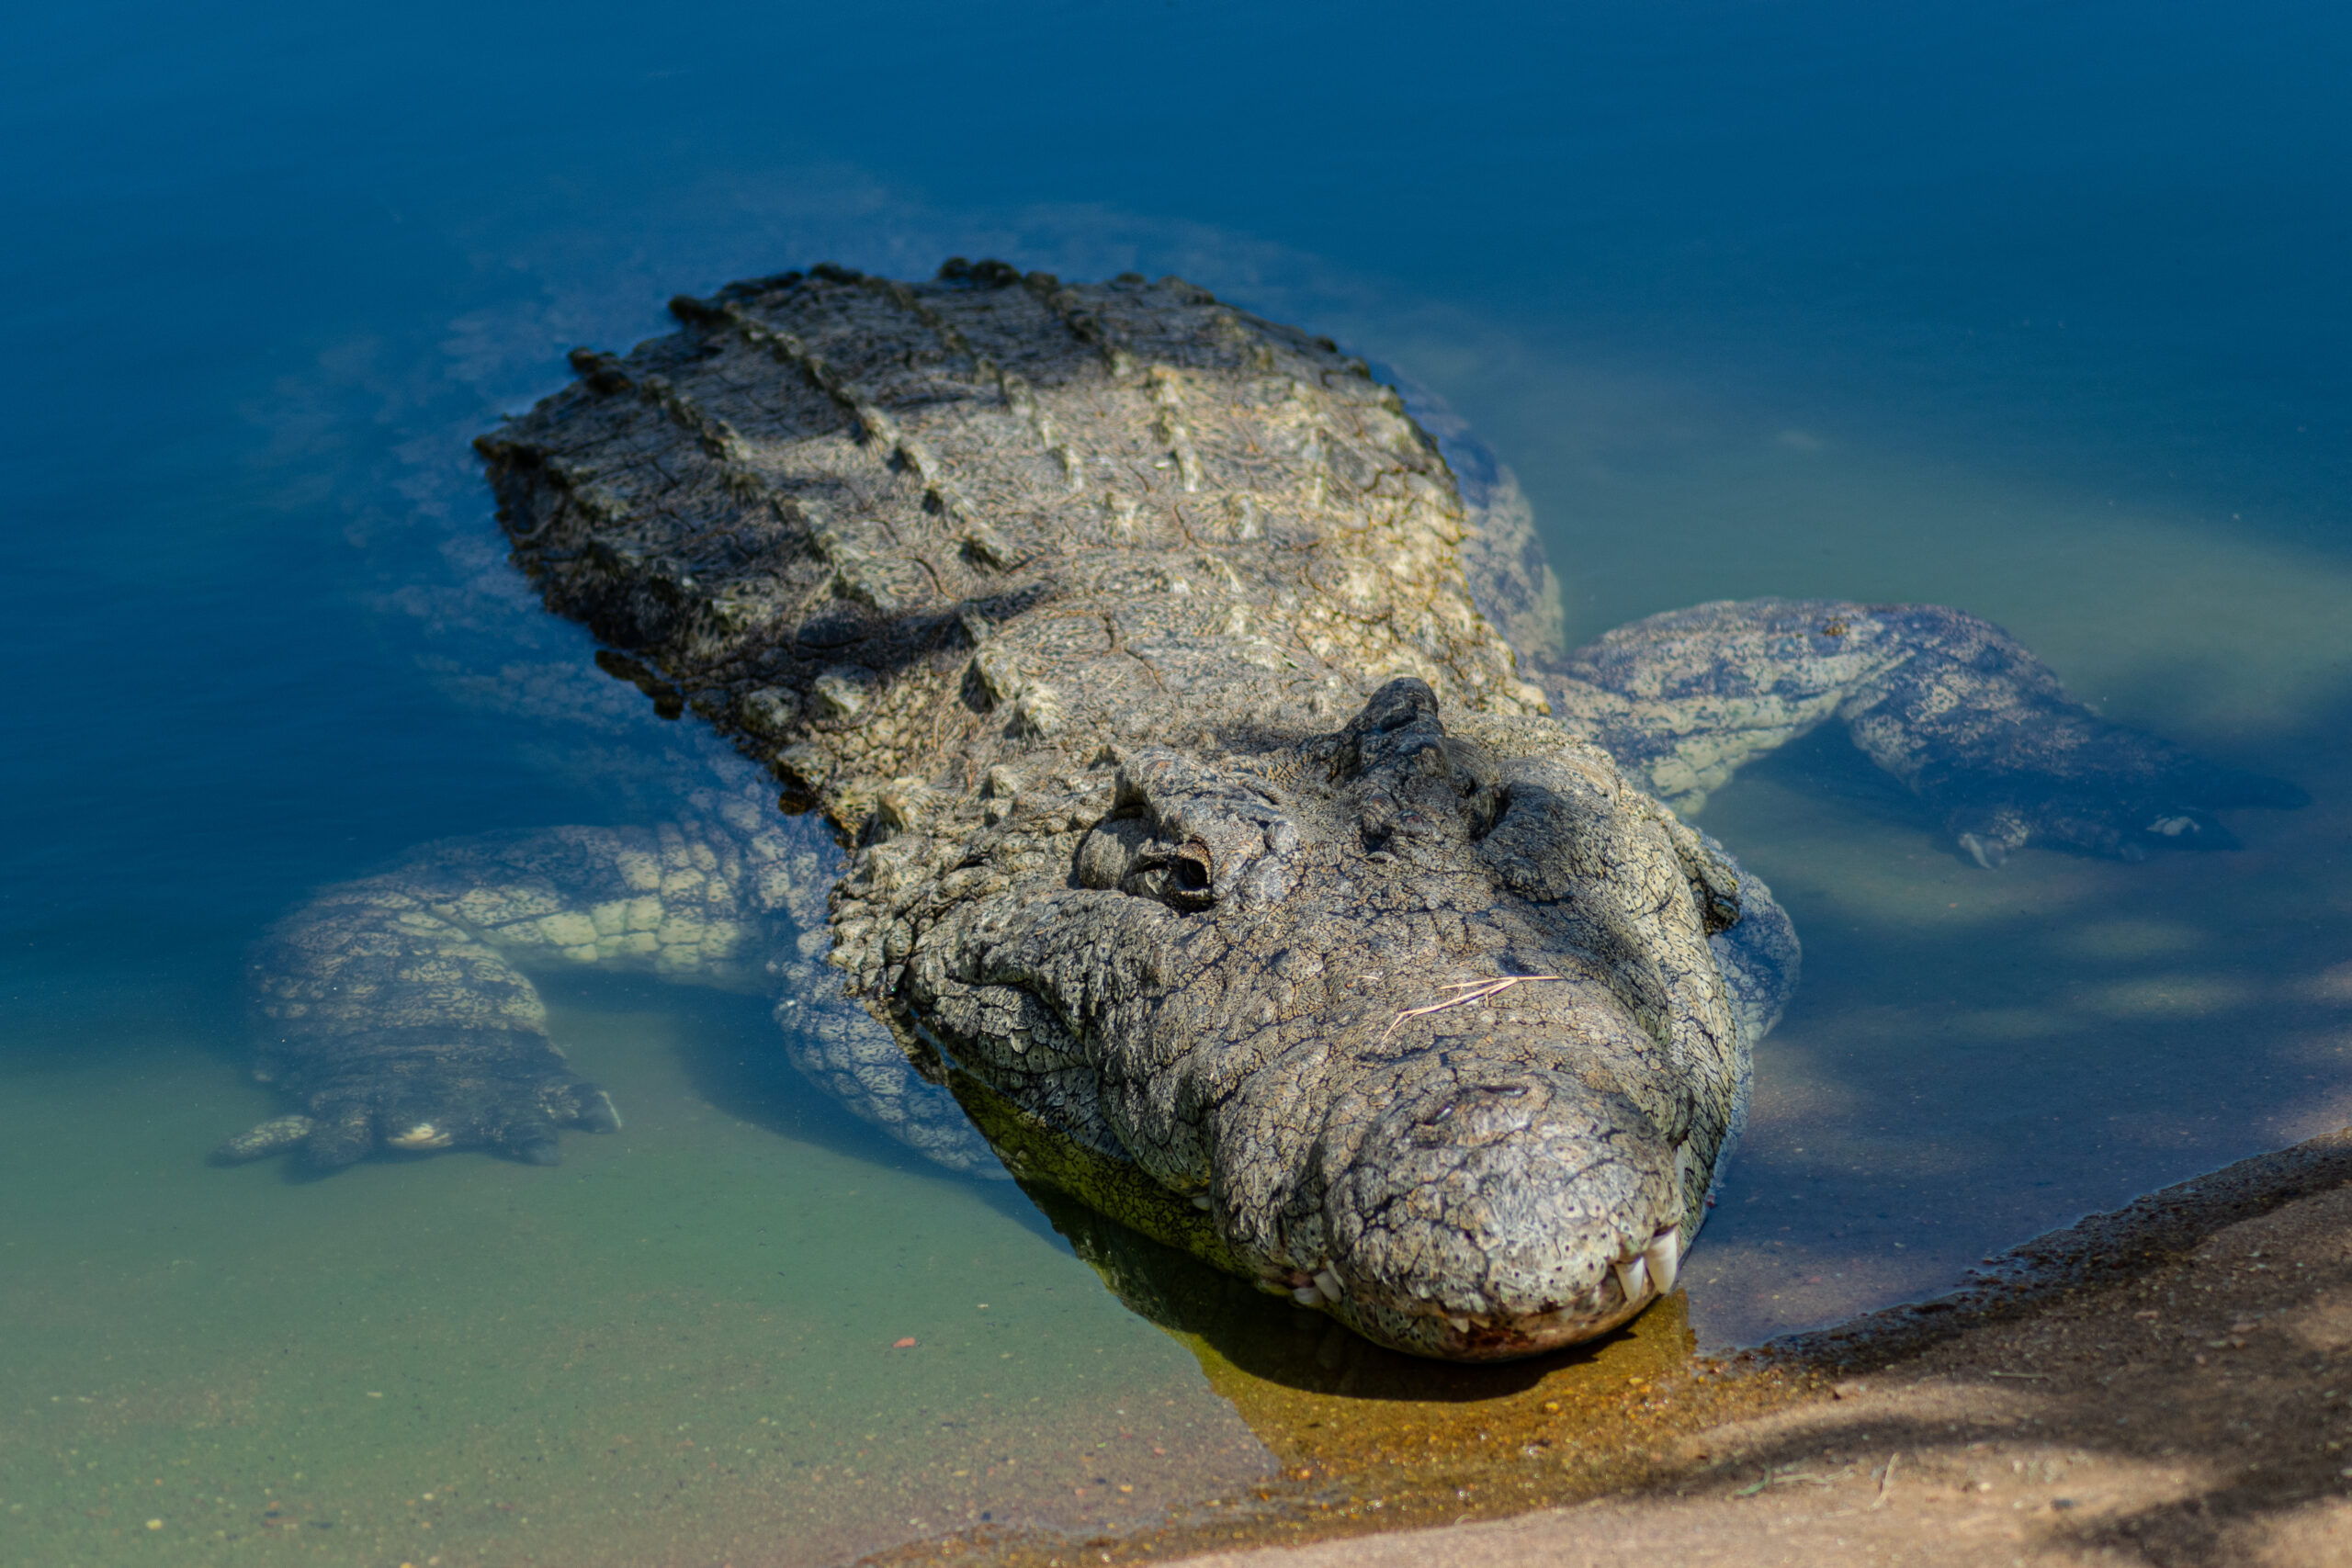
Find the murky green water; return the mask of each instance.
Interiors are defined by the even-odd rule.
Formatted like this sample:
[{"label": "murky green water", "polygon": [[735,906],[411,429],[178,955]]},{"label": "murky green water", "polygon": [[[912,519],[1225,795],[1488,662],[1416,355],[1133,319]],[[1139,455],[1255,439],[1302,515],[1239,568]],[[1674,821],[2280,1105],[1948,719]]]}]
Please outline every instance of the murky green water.
[{"label": "murky green water", "polygon": [[0,1465],[11,1562],[560,1562],[835,1561],[880,1544],[993,1522],[1081,1530],[1133,1524],[1262,1478],[1272,1460],[1180,1344],[1120,1306],[1011,1190],[942,1179],[858,1137],[741,1062],[765,1010],[604,986],[565,998],[555,1019],[578,1060],[631,1109],[624,1134],[581,1144],[558,1171],[463,1156],[374,1162],[326,1181],[198,1164],[220,1128],[266,1108],[166,1019],[130,1021],[116,1052],[15,1074],[1,1125],[20,1203],[5,1253],[9,1352],[0,1374]]},{"label": "murky green water", "polygon": [[1753,1120],[1679,1305],[1702,1346],[1739,1345],[1948,1285],[1987,1251],[2247,1153],[2352,1120],[2352,582],[2343,301],[2344,24],[2283,6],[2256,20],[2165,7],[1924,11],[1719,5],[1662,12],[1291,17],[1204,6],[710,14],[691,37],[628,13],[325,18],[267,7],[40,20],[0,71],[1,169],[20,243],[0,250],[0,313],[23,366],[0,436],[11,491],[0,569],[17,651],[0,710],[0,1563],[824,1564],[982,1526],[1114,1533],[1245,1501],[1283,1465],[1513,1430],[1544,1466],[1546,1405],[1637,1382],[1683,1351],[1679,1317],[1600,1353],[1479,1380],[1363,1355],[1308,1318],[1173,1276],[1167,1329],[1129,1310],[1014,1190],[936,1175],[810,1097],[780,1063],[759,1000],[603,978],[551,990],[560,1035],[629,1112],[623,1134],[573,1138],[554,1171],[464,1155],[374,1161],[324,1181],[205,1165],[206,1149],[273,1108],[242,1076],[243,950],[288,906],[429,838],[563,821],[653,821],[714,763],[686,726],[662,726],[507,571],[467,440],[563,379],[562,350],[658,333],[669,293],[825,257],[901,276],[990,252],[1074,276],[1177,270],[1253,309],[1330,332],[1442,393],[1517,468],[1544,521],[1577,635],[1701,599],[1776,593],[1951,602],[2004,624],[2108,713],[2311,789],[2308,810],[2234,818],[2245,851],[2123,865],[2028,852],[1993,874],[1957,858],[1829,736],[1792,748],[1716,796],[1702,821],[1771,880],[1807,942],[1804,988],[1760,1057]]}]

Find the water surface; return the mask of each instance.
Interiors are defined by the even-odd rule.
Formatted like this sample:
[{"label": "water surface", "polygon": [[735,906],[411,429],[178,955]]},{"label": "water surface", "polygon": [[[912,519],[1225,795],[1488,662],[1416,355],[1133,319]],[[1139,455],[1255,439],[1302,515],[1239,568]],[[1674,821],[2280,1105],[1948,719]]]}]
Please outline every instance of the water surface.
[{"label": "water surface", "polygon": [[[2352,898],[2345,855],[2352,707],[2352,550],[2346,545],[2346,22],[2319,6],[1755,4],[1426,10],[1096,4],[713,9],[679,23],[638,11],[121,6],[26,18],[0,76],[0,167],[16,243],[0,250],[0,312],[21,364],[0,434],[11,494],[0,559],[16,646],[0,779],[17,829],[0,863],[0,1562],[830,1562],[980,1526],[1112,1532],[1246,1504],[1301,1456],[1337,1473],[1442,1438],[1469,1507],[1557,1483],[1577,1395],[1718,1348],[1948,1286],[1983,1254],[2139,1192],[2352,1118]],[[467,441],[566,378],[562,351],[662,332],[667,295],[820,259],[916,276],[957,253],[1083,276],[1178,271],[1246,307],[1328,332],[1441,393],[1520,471],[1543,522],[1578,637],[1679,604],[1766,592],[1951,602],[2005,624],[2108,713],[2311,788],[2308,810],[2239,818],[2245,851],[2132,866],[2029,852],[1995,875],[1959,859],[1829,735],[1790,750],[1717,795],[1702,820],[1773,882],[1806,940],[1805,987],[1759,1058],[1755,1117],[1676,1308],[1615,1348],[1480,1381],[1391,1363],[1179,1271],[1125,1305],[1018,1192],[933,1174],[797,1089],[756,999],[594,980],[551,992],[562,1037],[629,1109],[623,1135],[572,1139],[554,1172],[471,1156],[377,1161],[321,1182],[202,1165],[205,1149],[272,1108],[242,1077],[241,962],[261,928],[307,894],[435,837],[568,821],[652,821],[721,760],[593,669],[585,638],[541,615],[505,564]],[[1399,1458],[1364,1488],[1438,1484]]]}]

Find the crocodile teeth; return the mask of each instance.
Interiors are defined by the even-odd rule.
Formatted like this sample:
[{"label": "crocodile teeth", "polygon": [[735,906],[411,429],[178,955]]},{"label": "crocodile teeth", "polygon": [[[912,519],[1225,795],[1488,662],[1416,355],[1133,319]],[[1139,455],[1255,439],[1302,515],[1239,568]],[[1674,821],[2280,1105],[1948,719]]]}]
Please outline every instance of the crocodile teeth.
[{"label": "crocodile teeth", "polygon": [[1204,1192],[1192,1195],[1190,1201],[1196,1209],[1206,1213],[1212,1209],[1212,1200],[1210,1194]]},{"label": "crocodile teeth", "polygon": [[1315,1286],[1324,1300],[1336,1303],[1343,1297],[1344,1291],[1340,1281],[1333,1272],[1328,1269],[1316,1273],[1314,1280]]},{"label": "crocodile teeth", "polygon": [[1294,1288],[1290,1292],[1296,1303],[1303,1306],[1316,1306],[1323,1301],[1323,1295],[1314,1284]]},{"label": "crocodile teeth", "polygon": [[1638,1303],[1649,1293],[1650,1282],[1648,1278],[1645,1254],[1639,1254],[1626,1259],[1621,1259],[1613,1266],[1625,1301],[1629,1303]]},{"label": "crocodile teeth", "polygon": [[1648,1274],[1661,1295],[1671,1293],[1678,1280],[1680,1247],[1679,1229],[1670,1227],[1657,1234],[1642,1256],[1646,1262]]}]

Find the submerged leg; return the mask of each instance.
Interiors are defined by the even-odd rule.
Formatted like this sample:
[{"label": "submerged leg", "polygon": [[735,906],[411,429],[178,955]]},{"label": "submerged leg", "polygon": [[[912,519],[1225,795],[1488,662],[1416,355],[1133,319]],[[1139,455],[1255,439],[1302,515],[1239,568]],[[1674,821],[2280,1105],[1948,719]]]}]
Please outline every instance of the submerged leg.
[{"label": "submerged leg", "polygon": [[243,1159],[299,1145],[318,1166],[345,1165],[379,1148],[488,1146],[538,1164],[560,1159],[559,1128],[612,1129],[620,1122],[608,1096],[572,1074],[548,1032],[544,1005],[521,966],[532,962],[605,964],[693,978],[744,972],[761,939],[755,868],[676,829],[567,828],[518,837],[431,845],[390,872],[331,888],[275,928],[255,956],[250,976],[260,1047],[256,1073],[302,1108],[222,1145],[223,1157]]},{"label": "submerged leg", "polygon": [[617,1126],[609,1097],[572,1074],[547,1032],[544,1006],[528,980],[418,877],[396,872],[332,889],[277,928],[257,956],[253,970],[254,1011],[262,1040],[255,1074],[301,1107],[300,1113],[273,1119],[221,1145],[219,1157],[243,1160],[300,1146],[312,1165],[346,1165],[382,1146],[416,1150],[484,1145],[536,1163],[554,1163],[560,1126]]},{"label": "submerged leg", "polygon": [[239,1161],[298,1147],[317,1166],[345,1165],[379,1148],[488,1146],[533,1162],[555,1163],[560,1128],[615,1129],[620,1118],[608,1095],[569,1071],[526,969],[586,964],[745,989],[786,989],[777,1012],[791,1061],[862,1118],[949,1168],[993,1173],[997,1166],[944,1088],[925,1079],[881,1027],[842,997],[838,975],[796,952],[822,953],[824,897],[834,878],[831,845],[780,823],[758,795],[700,797],[701,816],[661,829],[562,828],[522,836],[429,845],[395,870],[329,889],[273,931],[252,964],[254,1011],[261,1041],[256,1073],[301,1108],[225,1142],[218,1156]]},{"label": "submerged leg", "polygon": [[2067,696],[2052,671],[1996,626],[1959,611],[1933,605],[1870,605],[1840,601],[1769,599],[1713,604],[1650,617],[1613,631],[1537,673],[1562,720],[1594,736],[1632,775],[1679,809],[1692,812],[1744,762],[1837,717],[1862,751],[1926,802],[1961,849],[1989,867],[2029,842],[2135,860],[2160,847],[2235,847],[2211,812],[2241,807],[2294,807],[2309,798],[2296,785],[2219,765],[2154,735],[2112,724]]}]

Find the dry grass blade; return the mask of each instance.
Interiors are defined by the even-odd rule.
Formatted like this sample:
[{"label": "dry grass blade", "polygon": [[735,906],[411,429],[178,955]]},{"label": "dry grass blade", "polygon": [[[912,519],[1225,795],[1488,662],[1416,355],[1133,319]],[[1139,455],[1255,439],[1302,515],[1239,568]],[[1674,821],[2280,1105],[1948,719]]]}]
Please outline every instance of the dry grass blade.
[{"label": "dry grass blade", "polygon": [[1505,976],[1483,980],[1450,983],[1439,986],[1436,989],[1459,993],[1443,1000],[1400,1011],[1381,1036],[1383,1043],[1408,1020],[1488,998],[1521,984],[1559,981],[1564,976],[1542,975],[1538,976]]}]

